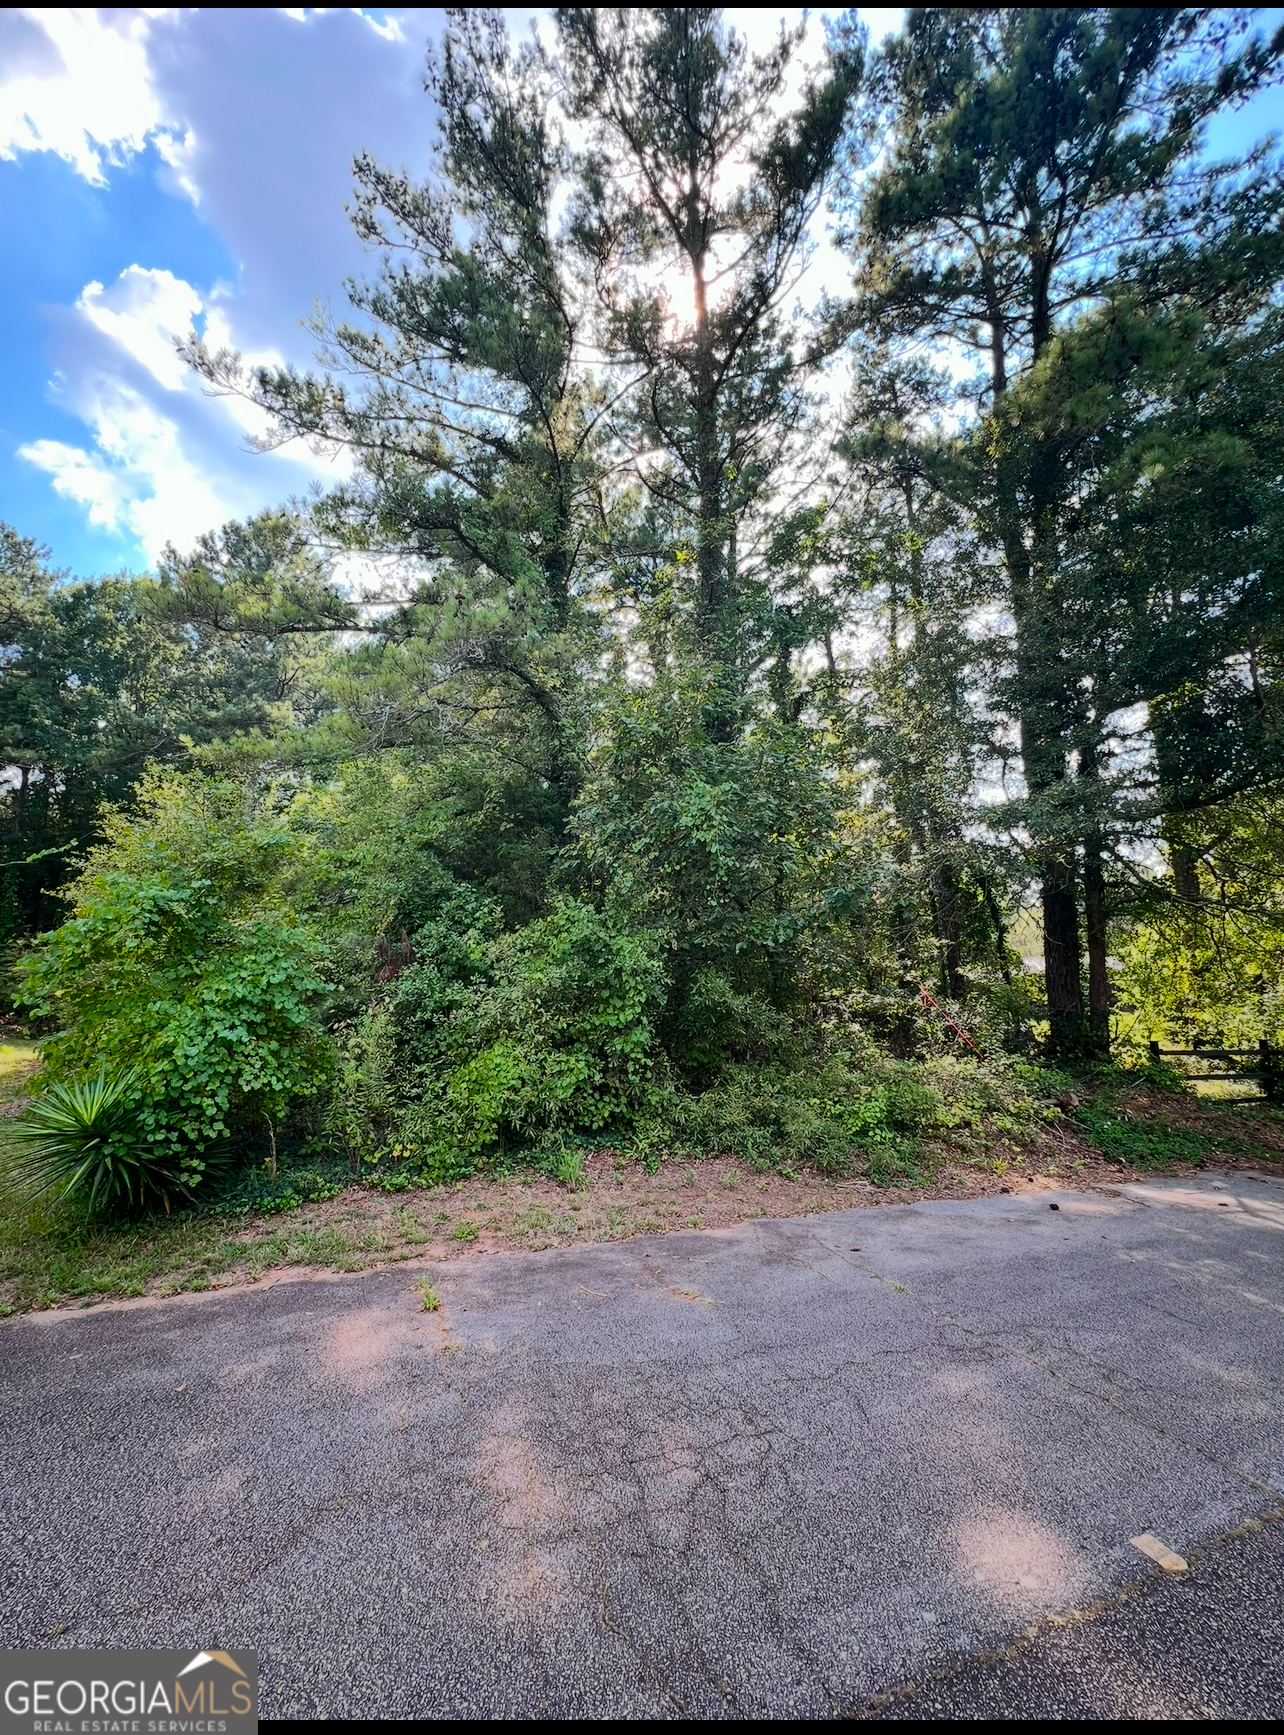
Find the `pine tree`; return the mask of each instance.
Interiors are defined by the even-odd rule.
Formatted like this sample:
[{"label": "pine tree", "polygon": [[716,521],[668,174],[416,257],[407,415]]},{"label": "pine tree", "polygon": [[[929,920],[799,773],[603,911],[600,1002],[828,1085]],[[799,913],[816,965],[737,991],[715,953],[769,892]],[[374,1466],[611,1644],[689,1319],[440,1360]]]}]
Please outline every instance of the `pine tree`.
[{"label": "pine tree", "polygon": [[559,9],[558,38],[570,113],[590,130],[590,147],[581,160],[572,234],[591,269],[601,315],[598,338],[610,366],[626,376],[614,427],[642,494],[676,543],[677,564],[691,575],[678,600],[690,622],[689,648],[711,677],[706,722],[715,738],[731,739],[744,721],[743,701],[755,673],[780,641],[766,556],[771,542],[773,492],[797,447],[811,363],[786,306],[808,251],[808,230],[830,178],[863,58],[859,41],[835,53],[794,112],[781,115],[779,98],[800,35],[784,33],[773,51],[754,57],[717,8],[615,9]]},{"label": "pine tree", "polygon": [[[1172,298],[1196,294],[1207,275],[1199,254],[1227,228],[1249,233],[1273,219],[1273,188],[1262,164],[1202,170],[1199,157],[1208,120],[1270,80],[1284,51],[1284,32],[1270,45],[1247,33],[1242,15],[1202,9],[915,9],[873,66],[864,106],[865,136],[886,146],[851,212],[850,241],[857,267],[857,293],[849,318],[890,338],[936,341],[974,355],[984,368],[975,396],[983,421],[975,443],[974,499],[1001,566],[1002,598],[1015,626],[1007,700],[1024,773],[1043,912],[1045,975],[1052,1049],[1066,1057],[1101,1047],[1100,1008],[1091,1030],[1081,980],[1082,808],[1077,773],[1093,781],[1091,744],[1082,741],[1081,662],[1070,643],[1063,531],[1074,507],[1075,467],[1035,418],[1008,413],[1008,400],[1040,367],[1065,327],[1137,283]],[[1100,921],[1090,937],[1105,966]],[[1097,893],[1090,847],[1086,893]]]}]

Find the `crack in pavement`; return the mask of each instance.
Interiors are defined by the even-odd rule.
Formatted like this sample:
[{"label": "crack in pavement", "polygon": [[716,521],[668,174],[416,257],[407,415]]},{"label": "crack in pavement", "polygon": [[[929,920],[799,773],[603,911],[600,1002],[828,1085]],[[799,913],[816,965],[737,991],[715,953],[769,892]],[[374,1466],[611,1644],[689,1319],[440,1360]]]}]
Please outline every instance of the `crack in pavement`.
[{"label": "crack in pavement", "polygon": [[[1091,1234],[1070,1261],[1058,1235],[1027,1233],[1011,1212],[912,1208],[860,1225],[864,1251],[850,1251],[851,1217],[768,1224],[669,1242],[664,1260],[616,1247],[499,1259],[480,1286],[472,1270],[441,1270],[442,1314],[413,1327],[414,1287],[399,1273],[350,1280],[319,1308],[224,1294],[209,1309],[0,1337],[13,1350],[9,1485],[0,1498],[29,1538],[11,1549],[22,1585],[6,1627],[49,1627],[102,1591],[73,1589],[95,1572],[116,1598],[76,1616],[81,1642],[154,1643],[211,1607],[261,1645],[273,1712],[311,1704],[328,1716],[486,1714],[717,1716],[865,1714],[882,1682],[923,1680],[948,1651],[1058,1624],[1121,1576],[1115,1538],[1150,1524],[1166,1535],[1193,1501],[1205,1534],[1279,1500],[1268,1410],[1276,1315],[1216,1301],[1206,1271],[1193,1283],[1154,1260],[1144,1278],[1121,1254],[1163,1244],[1162,1217],[1127,1206],[1107,1238]],[[1207,1245],[1233,1249],[1262,1238],[1242,1222]],[[1182,1297],[1167,1324],[1135,1291]],[[175,1516],[195,1495],[201,1529],[177,1534]],[[1159,1382],[1175,1355],[1185,1374],[1176,1393]],[[103,1442],[92,1470],[83,1470],[85,1439]],[[165,1397],[176,1378],[191,1386],[181,1403]],[[230,1388],[228,1371],[269,1368]],[[431,1349],[444,1331],[459,1353]]]}]

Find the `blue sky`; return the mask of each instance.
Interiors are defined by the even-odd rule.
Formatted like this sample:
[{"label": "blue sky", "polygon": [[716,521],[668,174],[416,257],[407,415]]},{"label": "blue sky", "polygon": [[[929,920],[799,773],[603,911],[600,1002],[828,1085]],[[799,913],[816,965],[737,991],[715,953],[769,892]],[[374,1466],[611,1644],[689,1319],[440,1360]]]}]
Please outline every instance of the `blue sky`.
[{"label": "blue sky", "polygon": [[[201,530],[304,492],[327,475],[327,461],[299,447],[265,456],[246,449],[255,422],[243,407],[206,397],[173,356],[172,335],[193,327],[252,356],[308,361],[313,342],[299,324],[317,299],[342,303],[344,277],[363,270],[363,254],[345,219],[352,158],[360,149],[423,174],[431,161],[432,113],[421,83],[424,47],[440,30],[441,13],[428,9],[74,10],[0,10],[0,509],[0,516],[51,547],[55,563],[83,574],[147,567],[167,541],[188,545]],[[1230,152],[1284,122],[1284,105],[1274,92],[1219,128],[1215,149]],[[784,13],[731,10],[752,36],[774,31]],[[899,10],[865,12],[875,36],[896,24]],[[509,28],[523,33],[536,13],[512,8]]]}]

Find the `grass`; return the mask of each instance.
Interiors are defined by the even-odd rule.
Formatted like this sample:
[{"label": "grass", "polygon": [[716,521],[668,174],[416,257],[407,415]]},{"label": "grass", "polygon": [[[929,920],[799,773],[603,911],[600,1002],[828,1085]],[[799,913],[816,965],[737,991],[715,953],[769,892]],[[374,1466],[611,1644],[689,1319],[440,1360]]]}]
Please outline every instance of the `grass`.
[{"label": "grass", "polygon": [[1277,1162],[1284,1158],[1284,1111],[1257,1098],[1231,1097],[1211,1098],[1180,1089],[1167,1069],[1130,1072],[1106,1067],[1080,1081],[1087,1097],[1074,1112],[1074,1121],[1084,1141],[1111,1161],[1144,1170],[1168,1169],[1174,1164],[1196,1165],[1220,1157],[1236,1161],[1260,1159]]},{"label": "grass", "polygon": [[[138,1296],[152,1291],[207,1290],[234,1273],[237,1281],[253,1280],[280,1266],[309,1265],[356,1271],[370,1262],[369,1253],[389,1251],[381,1236],[362,1218],[356,1229],[316,1220],[320,1214],[305,1208],[254,1222],[225,1217],[148,1218],[132,1224],[97,1224],[72,1210],[32,1200],[0,1185],[0,1316],[78,1299],[85,1303],[108,1296]],[[32,1043],[8,1042],[0,1045],[0,1122],[21,1110],[23,1086],[39,1063]]]}]

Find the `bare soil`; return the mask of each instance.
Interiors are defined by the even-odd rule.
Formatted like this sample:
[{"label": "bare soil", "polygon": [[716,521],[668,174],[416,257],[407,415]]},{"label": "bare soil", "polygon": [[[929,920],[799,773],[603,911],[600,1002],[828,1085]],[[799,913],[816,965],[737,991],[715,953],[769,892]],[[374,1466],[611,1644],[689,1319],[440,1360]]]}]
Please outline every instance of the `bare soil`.
[{"label": "bare soil", "polygon": [[[826,1179],[811,1173],[764,1173],[733,1157],[664,1163],[654,1174],[605,1150],[586,1162],[582,1185],[571,1189],[546,1176],[524,1173],[502,1178],[473,1177],[452,1185],[393,1196],[356,1186],[331,1199],[290,1213],[289,1228],[318,1236],[338,1231],[353,1249],[340,1268],[356,1270],[408,1259],[455,1258],[592,1243],[675,1230],[722,1228],[753,1219],[803,1216],[840,1209],[912,1204],[924,1200],[968,1199],[1054,1187],[1099,1188],[1129,1175],[1075,1140],[1045,1137],[1021,1150],[966,1162],[943,1160],[930,1184],[878,1186],[861,1179]],[[254,1280],[260,1273],[263,1231],[280,1233],[281,1220],[252,1220],[231,1239],[245,1243],[245,1254],[208,1286],[223,1287]]]},{"label": "bare soil", "polygon": [[[797,1217],[853,1207],[880,1207],[1063,1187],[1094,1191],[1148,1174],[1191,1171],[1188,1159],[1136,1170],[1088,1145],[1069,1115],[1020,1137],[959,1130],[924,1152],[921,1183],[877,1185],[864,1178],[828,1179],[808,1170],[762,1171],[733,1156],[665,1160],[654,1172],[610,1149],[594,1153],[574,1187],[529,1171],[392,1194],[354,1183],[334,1198],[277,1214],[195,1219],[108,1229],[67,1248],[46,1239],[44,1230],[18,1213],[0,1231],[0,1316],[33,1307],[90,1306],[111,1296],[143,1296],[244,1286],[282,1269],[351,1272],[389,1264],[571,1246],[671,1231],[728,1227],[752,1219]],[[1207,1164],[1284,1174],[1284,1116],[1257,1106],[1234,1108],[1144,1087],[1121,1098],[1114,1108],[1152,1130],[1196,1134],[1205,1147]],[[26,1043],[1,1050],[14,1090],[35,1059]]]}]

